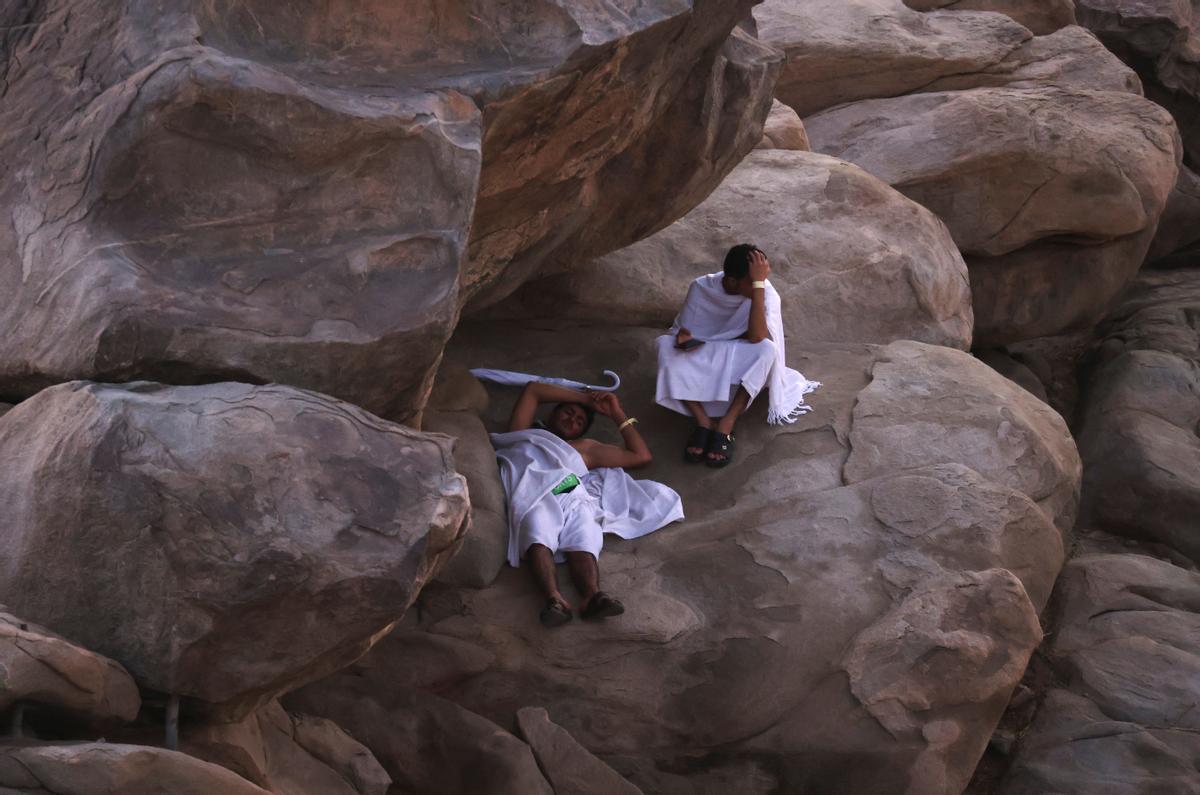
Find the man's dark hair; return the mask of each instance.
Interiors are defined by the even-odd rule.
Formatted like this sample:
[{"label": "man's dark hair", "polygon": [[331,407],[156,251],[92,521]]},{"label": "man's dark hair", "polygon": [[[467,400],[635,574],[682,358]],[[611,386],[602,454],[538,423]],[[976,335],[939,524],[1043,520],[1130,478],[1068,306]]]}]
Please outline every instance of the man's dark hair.
[{"label": "man's dark hair", "polygon": [[752,253],[760,250],[755,245],[742,243],[731,247],[725,257],[723,268],[725,276],[739,281],[748,275]]}]

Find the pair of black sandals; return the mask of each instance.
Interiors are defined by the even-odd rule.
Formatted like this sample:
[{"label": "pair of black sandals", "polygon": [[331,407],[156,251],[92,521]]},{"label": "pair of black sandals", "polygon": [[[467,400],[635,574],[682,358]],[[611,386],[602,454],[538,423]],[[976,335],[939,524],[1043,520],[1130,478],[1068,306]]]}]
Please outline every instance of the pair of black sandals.
[{"label": "pair of black sandals", "polygon": [[[722,434],[710,428],[706,428],[697,425],[692,432],[685,447],[684,456],[686,462],[693,463],[705,462],[709,468],[722,468],[728,465],[732,460],[735,447],[735,440],[733,434]],[[709,454],[716,454],[723,457],[717,458],[709,458]],[[692,447],[704,451],[700,453],[692,452]]]},{"label": "pair of black sandals", "polygon": [[[624,614],[625,609],[621,602],[602,591],[598,591],[588,602],[580,613],[582,620],[599,620]],[[540,622],[545,626],[550,628],[561,626],[571,621],[573,617],[571,610],[556,598],[550,597],[539,616]]]}]

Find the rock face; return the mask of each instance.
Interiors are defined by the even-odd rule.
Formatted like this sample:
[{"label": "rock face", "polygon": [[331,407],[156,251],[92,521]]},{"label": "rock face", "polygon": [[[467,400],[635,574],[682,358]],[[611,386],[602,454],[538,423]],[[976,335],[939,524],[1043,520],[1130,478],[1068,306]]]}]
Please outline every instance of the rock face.
[{"label": "rock face", "polygon": [[70,745],[44,745],[0,746],[0,785],[6,793],[27,793],[33,795],[153,795],[168,793],[176,795],[267,795],[267,791],[224,769],[180,753],[157,748],[105,743],[86,743]]},{"label": "rock face", "polygon": [[[1024,89],[995,88],[914,95],[855,103],[812,116],[805,122],[815,149],[854,162],[938,214],[946,222],[967,259],[973,292],[977,343],[994,344],[1053,334],[1095,323],[1141,265],[1176,177],[1180,153],[1173,123],[1166,111],[1133,94],[1057,88]],[[1073,210],[1086,197],[1089,213]]]},{"label": "rock face", "polygon": [[[353,732],[382,763],[400,791],[450,795],[466,792],[484,792],[511,795],[552,795],[555,791],[543,776],[529,746],[491,721],[416,687],[402,684],[420,674],[409,667],[392,668],[379,663],[396,659],[394,651],[408,651],[404,643],[382,644],[379,653],[349,670],[299,690],[288,697],[289,706],[329,717]],[[469,659],[472,648],[461,652]]]},{"label": "rock face", "polygon": [[905,6],[902,0],[766,0],[753,11],[761,39],[785,52],[786,61],[776,87],[776,96],[805,119],[816,111],[863,99],[894,96],[912,92],[941,77],[980,71],[998,62],[1032,36],[1028,29],[1000,14],[920,13]]},{"label": "rock face", "polygon": [[765,124],[763,138],[755,149],[778,149],[802,151],[810,151],[811,147],[802,121],[794,110],[775,99]]},{"label": "rock face", "polygon": [[392,780],[370,752],[331,721],[311,716],[289,714],[275,701],[238,723],[214,724],[188,728],[183,737],[183,750],[189,754],[229,769],[270,792],[294,795],[386,795]]},{"label": "rock face", "polygon": [[1147,262],[1156,267],[1171,267],[1177,263],[1165,260],[1173,253],[1182,252],[1180,257],[1174,258],[1189,266],[1195,263],[1193,246],[1200,241],[1200,176],[1186,166],[1181,166],[1175,188],[1170,195],[1159,224],[1156,234],[1146,258]]},{"label": "rock face", "polygon": [[484,587],[493,581],[503,565],[507,554],[507,516],[505,496],[493,448],[486,430],[478,416],[468,412],[426,412],[424,430],[453,436],[456,440],[455,451],[456,469],[466,478],[471,499],[470,526],[459,549],[447,563],[438,576],[438,580],[449,584],[470,587]]},{"label": "rock face", "polygon": [[1003,13],[1021,24],[1039,36],[1049,34],[1076,23],[1074,0],[904,0],[905,5],[915,10],[926,11],[942,9],[964,11],[989,11]]},{"label": "rock face", "polygon": [[[628,613],[603,625],[573,624],[551,633],[537,625],[538,598],[527,571],[507,569],[485,590],[427,587],[421,610],[347,674],[313,684],[288,697],[288,707],[331,717],[364,741],[397,777],[384,742],[413,753],[398,724],[418,693],[437,694],[503,727],[525,706],[542,706],[575,740],[644,791],[796,791],[961,792],[1041,633],[1035,615],[1048,598],[1063,552],[1054,517],[1069,525],[1079,470],[1064,423],[1028,394],[962,352],[920,344],[790,346],[793,364],[826,384],[810,399],[816,410],[792,427],[769,428],[758,403],[738,428],[738,459],[724,471],[690,467],[677,458],[689,423],[653,407],[654,329],[614,328],[602,336],[562,325],[536,330],[491,322],[461,326],[447,357],[458,365],[478,363],[584,379],[598,362],[623,362],[623,403],[642,420],[650,447],[660,454],[644,476],[673,484],[683,497],[689,520],[634,542],[609,544],[600,558],[603,586],[625,601]],[[365,703],[400,704],[367,721],[378,740],[359,731]],[[497,393],[486,418],[500,423],[516,394]],[[920,430],[921,446],[907,451]]]},{"label": "rock face", "polygon": [[131,721],[137,717],[141,701],[136,685],[127,672],[113,661],[74,645],[43,627],[28,623],[0,610],[0,714],[6,713],[16,704],[41,705],[78,714],[95,721]]},{"label": "rock face", "polygon": [[1200,753],[1200,719],[1190,707],[1200,698],[1200,575],[1143,555],[1085,554],[1069,562],[1056,589],[1052,617],[1058,629],[1048,644],[1047,655],[1063,683],[1048,692],[1033,725],[1018,746],[1016,758],[998,792],[1009,795],[1055,792],[1067,795],[1130,792],[1199,793],[1200,785],[1195,761]]},{"label": "rock face", "polygon": [[1100,341],[1082,395],[1080,451],[1085,462],[1083,512],[1085,526],[1165,543],[1200,562],[1200,532],[1195,523],[1200,510],[1200,340],[1197,336],[1197,320],[1200,316],[1200,270],[1149,271],[1140,275],[1121,304],[1098,331]]},{"label": "rock face", "polygon": [[705,202],[673,225],[646,240],[570,272],[534,282],[520,293],[508,313],[599,322],[667,326],[680,309],[692,278],[719,269],[726,250],[735,242],[752,241],[768,253],[772,263],[771,281],[783,298],[785,329],[793,342],[838,341],[883,343],[907,338],[964,349],[971,345],[971,299],[964,264],[942,221],[857,167],[821,155],[792,151],[757,151],[748,156]]},{"label": "rock face", "polygon": [[343,2],[298,8],[262,0],[168,0],[153,6],[55,0],[30,0],[5,6],[0,160],[17,165],[0,174],[0,207],[12,222],[0,225],[0,292],[9,297],[0,313],[0,394],[26,396],[51,383],[73,379],[284,382],[337,395],[391,418],[410,419],[426,400],[431,373],[466,299],[512,289],[554,257],[603,255],[667,224],[695,205],[760,138],[778,62],[777,54],[732,28],[754,1],[692,3],[675,0],[614,4],[464,0],[434,6],[421,2]]},{"label": "rock face", "polygon": [[555,792],[569,792],[581,795],[641,795],[641,790],[629,783],[580,745],[563,729],[552,722],[544,708],[524,708],[517,713],[517,720],[522,735],[532,748],[540,768],[545,772]]},{"label": "rock face", "polygon": [[8,461],[0,478],[0,495],[11,530],[0,540],[0,597],[16,611],[120,662],[146,687],[195,699],[196,705],[236,719],[277,694],[350,663],[402,614],[466,529],[467,494],[463,478],[454,472],[448,439],[411,432],[332,398],[288,387],[221,384],[198,387],[168,387],[143,383],[118,386],[76,382],[47,389],[16,407],[0,424],[0,447]]}]

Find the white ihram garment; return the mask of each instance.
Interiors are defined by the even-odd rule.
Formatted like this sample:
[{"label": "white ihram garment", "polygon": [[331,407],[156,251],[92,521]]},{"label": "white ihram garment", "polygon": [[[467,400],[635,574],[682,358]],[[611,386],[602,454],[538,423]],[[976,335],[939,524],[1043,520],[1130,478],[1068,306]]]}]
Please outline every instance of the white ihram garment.
[{"label": "white ihram garment", "polygon": [[[565,441],[545,430],[531,429],[491,435],[508,501],[509,544],[508,563],[517,567],[531,544],[537,543],[548,547],[560,563],[565,560],[565,551],[587,551],[599,558],[604,532],[628,539],[641,537],[683,517],[682,503],[678,494],[663,484],[646,480],[635,480],[620,468],[604,468],[588,471],[580,454]],[[571,474],[578,476],[582,483],[569,493],[554,495],[552,490]]]},{"label": "white ihram garment", "polygon": [[[737,386],[744,387],[752,400],[764,386],[768,389],[768,422],[774,425],[791,423],[810,410],[803,397],[819,387],[819,382],[809,381],[799,372],[786,366],[780,296],[768,281],[765,290],[765,315],[771,339],[754,344],[739,338],[748,330],[751,299],[726,293],[722,285],[722,271],[697,278],[691,285],[684,305],[669,334],[658,338],[658,370],[656,403],[682,414],[691,415],[683,401],[701,401],[708,416],[719,417],[726,413]],[[703,340],[706,344],[688,353],[675,347],[675,336],[681,328],[687,328],[694,338]]]}]

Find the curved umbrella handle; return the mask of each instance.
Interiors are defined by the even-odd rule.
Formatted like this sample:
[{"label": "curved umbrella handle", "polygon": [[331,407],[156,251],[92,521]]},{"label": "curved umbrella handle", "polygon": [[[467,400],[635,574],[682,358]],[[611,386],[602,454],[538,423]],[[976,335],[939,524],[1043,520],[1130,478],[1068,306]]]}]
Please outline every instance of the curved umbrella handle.
[{"label": "curved umbrella handle", "polygon": [[613,382],[610,386],[594,385],[588,385],[588,389],[595,391],[610,392],[616,391],[621,386],[621,380],[619,376],[616,372],[609,370],[604,370],[603,374]]}]

